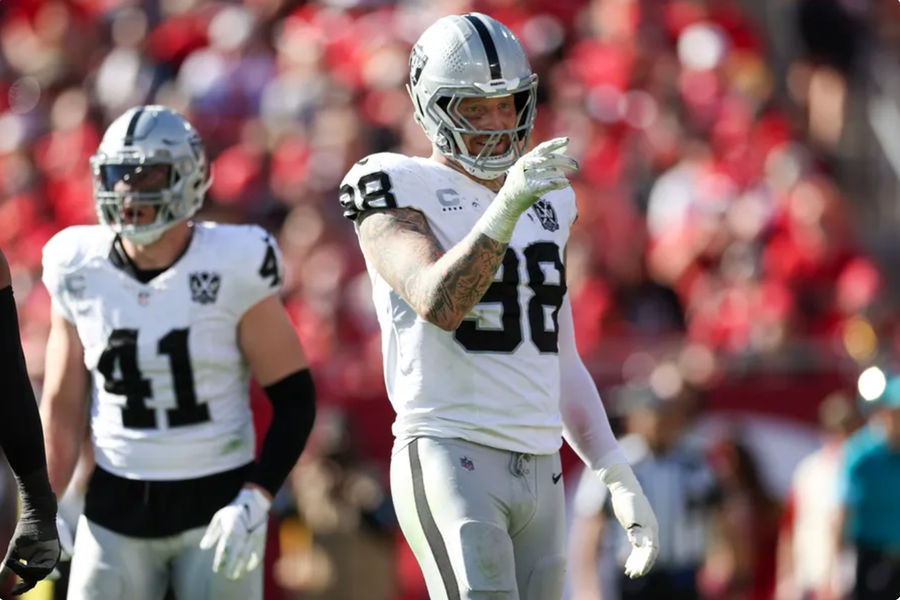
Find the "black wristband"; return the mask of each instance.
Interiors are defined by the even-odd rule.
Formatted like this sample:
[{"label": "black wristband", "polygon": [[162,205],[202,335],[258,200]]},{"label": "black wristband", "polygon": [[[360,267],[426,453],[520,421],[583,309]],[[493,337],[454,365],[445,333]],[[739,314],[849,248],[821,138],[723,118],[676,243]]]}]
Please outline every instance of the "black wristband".
[{"label": "black wristband", "polygon": [[11,285],[0,289],[0,380],[4,388],[0,405],[0,444],[14,473],[18,476],[30,475],[35,470],[45,468],[46,463],[42,430],[35,397],[28,376],[21,344],[16,308]]},{"label": "black wristband", "polygon": [[293,373],[264,389],[273,407],[273,415],[270,427],[265,437],[260,457],[254,466],[248,481],[260,485],[274,496],[300,456],[313,426],[316,411],[315,402],[315,386],[308,368]]}]

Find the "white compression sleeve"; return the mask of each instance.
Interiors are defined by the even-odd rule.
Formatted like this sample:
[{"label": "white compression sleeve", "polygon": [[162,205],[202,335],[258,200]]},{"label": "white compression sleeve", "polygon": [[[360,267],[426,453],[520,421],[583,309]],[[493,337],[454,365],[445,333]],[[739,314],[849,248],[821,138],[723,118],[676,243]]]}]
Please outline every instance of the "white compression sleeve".
[{"label": "white compression sleeve", "polygon": [[571,305],[567,294],[558,315],[560,372],[560,408],[562,417],[564,438],[589,468],[595,471],[615,464],[627,462],[611,429],[601,398],[594,382],[577,351]]}]

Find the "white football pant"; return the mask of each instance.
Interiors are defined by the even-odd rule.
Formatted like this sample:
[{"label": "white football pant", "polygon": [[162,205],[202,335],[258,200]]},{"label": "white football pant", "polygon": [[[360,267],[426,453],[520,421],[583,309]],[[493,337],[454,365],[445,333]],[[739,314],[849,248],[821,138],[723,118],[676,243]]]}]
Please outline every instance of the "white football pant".
[{"label": "white football pant", "polygon": [[83,515],[79,519],[76,533],[67,600],[162,600],[170,581],[177,598],[189,600],[262,600],[262,566],[235,582],[226,578],[223,571],[218,574],[212,572],[212,559],[215,548],[200,550],[199,543],[205,532],[205,527],[191,529],[173,536],[158,538],[136,538],[122,535],[93,523]]},{"label": "white football pant", "polygon": [[528,455],[481,446],[461,440],[420,437],[391,457],[391,491],[400,526],[423,571],[431,600],[559,600],[563,590],[565,570],[565,504],[559,455]]}]

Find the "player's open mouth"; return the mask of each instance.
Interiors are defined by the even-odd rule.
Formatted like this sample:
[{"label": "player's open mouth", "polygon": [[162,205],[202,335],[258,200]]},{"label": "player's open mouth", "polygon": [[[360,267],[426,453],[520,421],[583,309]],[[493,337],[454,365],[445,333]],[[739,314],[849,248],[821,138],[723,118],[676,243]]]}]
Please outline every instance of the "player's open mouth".
[{"label": "player's open mouth", "polygon": [[[509,148],[509,141],[505,136],[501,139],[490,149],[489,156],[499,156],[505,154]],[[474,145],[477,153],[483,152],[487,144],[487,137],[483,140],[476,140]]]}]

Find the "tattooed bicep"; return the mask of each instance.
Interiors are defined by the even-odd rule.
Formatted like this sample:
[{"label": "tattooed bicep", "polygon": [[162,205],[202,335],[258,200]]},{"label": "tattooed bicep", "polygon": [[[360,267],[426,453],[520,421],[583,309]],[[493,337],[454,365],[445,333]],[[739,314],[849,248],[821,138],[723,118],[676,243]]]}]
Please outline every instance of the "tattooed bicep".
[{"label": "tattooed bicep", "polygon": [[424,214],[416,209],[407,208],[369,210],[362,214],[357,221],[360,245],[364,254],[383,278],[390,284],[406,279],[416,271],[432,264],[440,258],[444,252],[430,227]]}]

